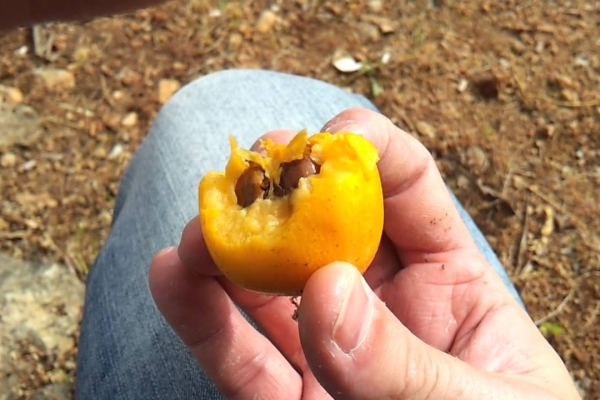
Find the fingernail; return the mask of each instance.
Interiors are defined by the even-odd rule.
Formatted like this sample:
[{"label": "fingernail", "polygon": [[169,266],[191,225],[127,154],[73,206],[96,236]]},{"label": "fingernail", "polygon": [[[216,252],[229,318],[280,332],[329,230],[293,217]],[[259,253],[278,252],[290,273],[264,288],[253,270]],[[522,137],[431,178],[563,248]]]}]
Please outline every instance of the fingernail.
[{"label": "fingernail", "polygon": [[351,353],[359,347],[364,341],[369,331],[374,312],[374,306],[371,297],[368,293],[370,289],[360,274],[357,271],[348,281],[345,297],[340,308],[333,330],[332,336],[333,340],[342,351],[347,354]]},{"label": "fingernail", "polygon": [[354,121],[350,120],[334,121],[336,120],[332,121],[323,128],[324,132],[336,133],[341,132],[350,132],[359,134],[363,134],[364,132],[362,127]]}]

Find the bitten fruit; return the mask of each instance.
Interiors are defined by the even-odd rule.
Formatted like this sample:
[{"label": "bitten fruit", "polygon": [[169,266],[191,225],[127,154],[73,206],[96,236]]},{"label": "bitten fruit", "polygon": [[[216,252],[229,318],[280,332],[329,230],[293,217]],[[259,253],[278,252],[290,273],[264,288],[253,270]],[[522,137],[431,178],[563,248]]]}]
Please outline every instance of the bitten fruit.
[{"label": "bitten fruit", "polygon": [[200,222],[207,247],[216,265],[229,280],[252,291],[276,295],[300,295],[309,277],[318,269],[334,261],[350,262],[363,274],[375,257],[383,232],[383,195],[377,164],[379,157],[376,148],[362,136],[352,133],[318,133],[309,137],[305,130],[298,133],[288,145],[276,144],[270,140],[260,142],[263,152],[259,153],[239,148],[234,138],[230,137],[231,155],[224,172],[211,171],[200,180],[199,189]]}]

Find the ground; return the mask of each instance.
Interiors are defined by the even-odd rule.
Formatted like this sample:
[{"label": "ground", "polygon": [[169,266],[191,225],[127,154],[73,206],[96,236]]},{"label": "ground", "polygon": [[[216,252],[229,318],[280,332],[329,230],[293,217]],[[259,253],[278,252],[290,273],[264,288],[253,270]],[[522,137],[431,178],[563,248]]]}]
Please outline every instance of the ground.
[{"label": "ground", "polygon": [[[561,356],[587,399],[600,399],[600,206],[600,38],[600,5],[596,2],[403,0],[399,1],[246,1],[177,1],[129,15],[74,24],[51,25],[9,32],[0,36],[0,85],[19,89],[13,100],[26,104],[38,113],[43,135],[28,144],[13,144],[0,149],[0,194],[0,250],[20,259],[61,262],[76,269],[82,280],[108,232],[113,202],[124,167],[143,138],[171,87],[225,67],[262,67],[320,78],[368,96],[394,122],[420,139],[433,153],[444,176],[481,227],[514,280],[533,319]],[[64,70],[56,86],[31,71],[42,66]],[[343,56],[364,63],[357,72],[343,72],[333,64]]]}]

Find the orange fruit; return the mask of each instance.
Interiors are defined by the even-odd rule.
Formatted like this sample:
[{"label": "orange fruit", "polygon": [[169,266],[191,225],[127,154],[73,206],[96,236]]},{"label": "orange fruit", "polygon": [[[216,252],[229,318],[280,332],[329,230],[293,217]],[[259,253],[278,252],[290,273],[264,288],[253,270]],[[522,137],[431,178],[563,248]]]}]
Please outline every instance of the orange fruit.
[{"label": "orange fruit", "polygon": [[353,264],[362,274],[368,268],[378,249],[383,229],[383,196],[380,178],[377,167],[378,153],[373,144],[361,136],[350,132],[332,134],[324,132],[309,136],[305,130],[298,133],[289,144],[275,144],[272,140],[261,141],[262,154],[239,148],[234,138],[230,137],[231,155],[224,172],[210,171],[199,183],[199,198],[200,222],[207,247],[216,265],[229,280],[249,290],[276,295],[300,295],[310,275],[318,269],[334,261],[343,261]]}]

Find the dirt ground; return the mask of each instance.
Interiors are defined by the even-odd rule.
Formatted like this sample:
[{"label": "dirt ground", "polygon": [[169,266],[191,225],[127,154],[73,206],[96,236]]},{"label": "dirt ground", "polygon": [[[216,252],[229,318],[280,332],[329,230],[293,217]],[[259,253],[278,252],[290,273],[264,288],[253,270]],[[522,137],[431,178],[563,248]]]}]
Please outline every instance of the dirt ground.
[{"label": "dirt ground", "polygon": [[[83,279],[109,230],[113,200],[125,166],[147,131],[173,79],[182,85],[209,72],[236,67],[259,67],[311,76],[343,86],[368,96],[393,121],[422,140],[433,153],[446,179],[478,222],[514,280],[533,319],[565,361],[586,399],[600,399],[600,126],[600,6],[599,2],[405,0],[393,1],[217,1],[193,0],[175,2],[121,17],[100,19],[82,24],[56,24],[39,27],[34,37],[31,29],[19,29],[0,36],[0,85],[17,88],[23,95],[22,101],[39,113],[44,133],[35,143],[0,148],[3,164],[0,170],[0,251],[22,259],[59,261],[75,268]],[[68,70],[76,81],[59,89],[47,87],[32,71],[40,66]],[[346,55],[364,64],[357,72],[341,72],[333,63]]]}]

